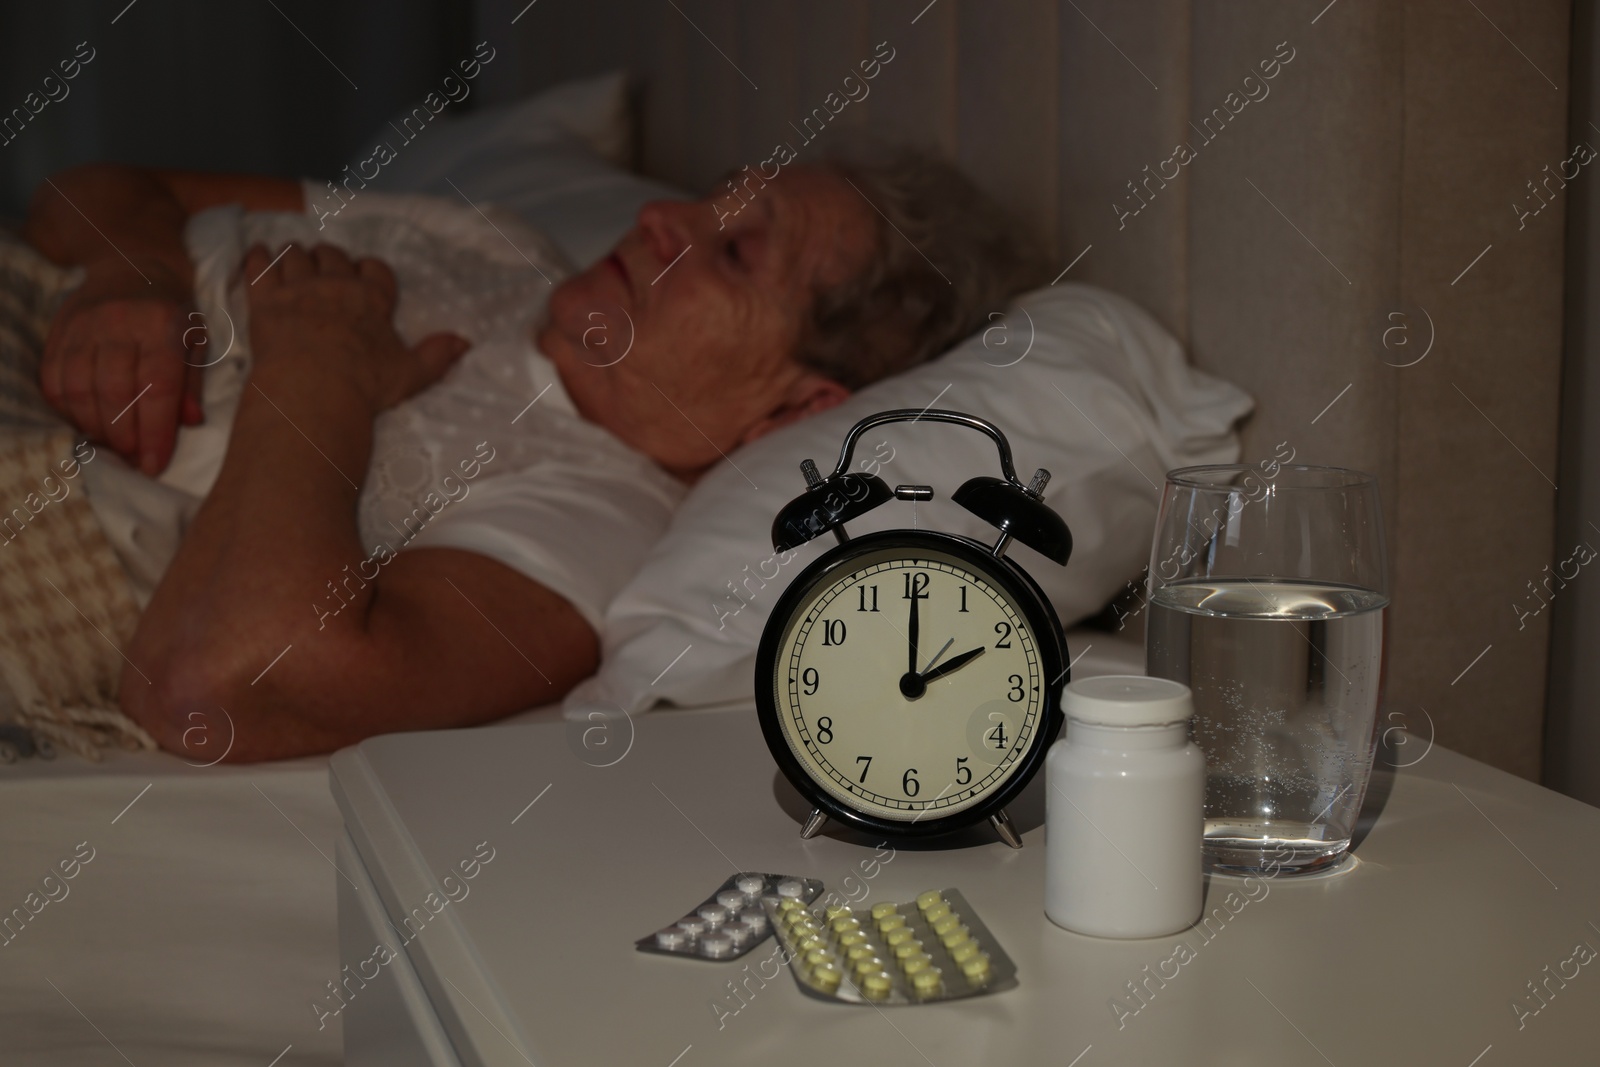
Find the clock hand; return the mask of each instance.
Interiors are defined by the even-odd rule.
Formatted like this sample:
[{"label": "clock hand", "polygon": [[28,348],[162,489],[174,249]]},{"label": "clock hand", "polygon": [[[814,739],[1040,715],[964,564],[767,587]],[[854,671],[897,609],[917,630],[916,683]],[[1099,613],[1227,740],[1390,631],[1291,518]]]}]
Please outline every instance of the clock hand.
[{"label": "clock hand", "polygon": [[964,666],[985,652],[986,647],[979,647],[954,657],[937,668],[927,671],[921,675],[921,681],[925,684],[950,673]]},{"label": "clock hand", "polygon": [[937,654],[930,660],[921,673],[925,676],[934,666],[953,643],[953,636],[941,648]]},{"label": "clock hand", "polygon": [[918,600],[914,584],[911,588],[911,597],[909,621],[909,660],[908,673],[915,676],[919,673],[917,667],[919,635],[919,621]]}]

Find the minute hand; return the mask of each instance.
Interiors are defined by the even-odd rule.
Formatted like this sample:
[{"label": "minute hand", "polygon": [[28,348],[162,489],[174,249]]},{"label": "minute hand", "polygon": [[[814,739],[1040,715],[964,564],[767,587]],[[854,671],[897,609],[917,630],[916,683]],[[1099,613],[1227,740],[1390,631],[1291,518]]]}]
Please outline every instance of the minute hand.
[{"label": "minute hand", "polygon": [[956,656],[937,667],[922,674],[921,679],[925,684],[952,672],[964,666],[985,652],[986,647],[978,647]]},{"label": "minute hand", "polygon": [[908,673],[914,677],[917,673],[917,669],[919,638],[919,613],[915,586],[911,590],[911,599],[908,624],[909,634],[909,660]]}]

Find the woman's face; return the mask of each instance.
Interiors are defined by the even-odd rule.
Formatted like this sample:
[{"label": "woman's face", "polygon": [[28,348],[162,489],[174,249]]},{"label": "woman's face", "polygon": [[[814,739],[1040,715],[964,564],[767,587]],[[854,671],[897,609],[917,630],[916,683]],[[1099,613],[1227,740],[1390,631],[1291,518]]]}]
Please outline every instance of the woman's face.
[{"label": "woman's face", "polygon": [[817,290],[843,283],[865,268],[876,249],[874,209],[839,174],[815,167],[793,166],[765,184],[752,177],[741,201],[729,192],[694,202],[656,201],[641,208],[636,223],[608,257],[557,287],[536,340],[554,364],[580,413],[675,473],[690,478],[742,444],[784,423],[833,405],[849,394],[843,387],[799,365],[792,357]]}]

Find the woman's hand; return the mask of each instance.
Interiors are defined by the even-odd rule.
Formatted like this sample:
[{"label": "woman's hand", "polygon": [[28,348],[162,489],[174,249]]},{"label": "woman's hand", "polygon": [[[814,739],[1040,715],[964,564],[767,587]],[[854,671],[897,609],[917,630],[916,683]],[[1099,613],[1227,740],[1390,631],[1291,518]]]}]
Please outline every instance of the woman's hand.
[{"label": "woman's hand", "polygon": [[470,346],[470,342],[452,333],[436,333],[408,349],[395,331],[392,321],[397,293],[395,277],[387,265],[371,257],[353,261],[340,249],[322,244],[307,251],[292,244],[274,260],[262,246],[251,247],[244,258],[241,277],[247,279],[255,373],[286,366],[315,379],[338,378],[364,398],[375,412],[391,407],[437,381]]},{"label": "woman's hand", "polygon": [[203,350],[206,338],[187,285],[162,266],[147,260],[142,272],[120,261],[102,261],[88,267],[85,282],[62,303],[51,325],[40,366],[40,385],[45,399],[90,439],[104,442],[148,475],[158,474],[171,460],[179,425],[199,424],[202,417],[199,395],[203,358],[190,352],[191,346]]}]

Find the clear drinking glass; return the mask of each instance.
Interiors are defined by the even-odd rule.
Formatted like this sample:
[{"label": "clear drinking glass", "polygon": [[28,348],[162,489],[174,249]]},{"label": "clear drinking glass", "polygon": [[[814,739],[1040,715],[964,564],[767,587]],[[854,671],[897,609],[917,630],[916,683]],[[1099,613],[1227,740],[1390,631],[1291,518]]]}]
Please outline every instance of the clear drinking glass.
[{"label": "clear drinking glass", "polygon": [[1382,690],[1388,591],[1382,522],[1376,480],[1353,470],[1264,462],[1260,464],[1186,467],[1168,473],[1152,549],[1146,671],[1190,685],[1196,704],[1191,736],[1208,757],[1203,845],[1208,869],[1248,873],[1304,873],[1326,868],[1346,854],[1370,774],[1376,745],[1376,714]]}]

